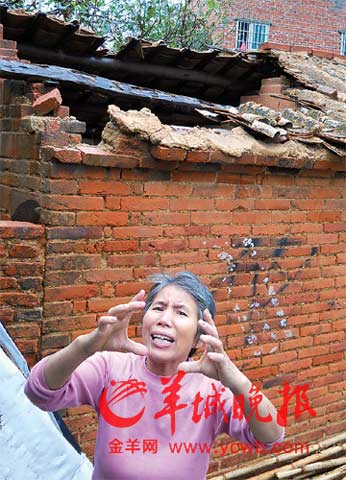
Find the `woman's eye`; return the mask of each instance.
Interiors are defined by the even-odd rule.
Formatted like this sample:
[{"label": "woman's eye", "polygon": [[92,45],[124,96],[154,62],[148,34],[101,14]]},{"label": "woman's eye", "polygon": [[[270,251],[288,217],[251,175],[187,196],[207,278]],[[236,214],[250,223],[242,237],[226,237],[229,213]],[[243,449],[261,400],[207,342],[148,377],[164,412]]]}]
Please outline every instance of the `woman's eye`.
[{"label": "woman's eye", "polygon": [[152,310],[156,310],[161,311],[163,310],[162,307],[157,306],[152,308],[154,309]]},{"label": "woman's eye", "polygon": [[183,311],[179,311],[179,313],[178,311],[179,315],[187,316],[187,314]]}]

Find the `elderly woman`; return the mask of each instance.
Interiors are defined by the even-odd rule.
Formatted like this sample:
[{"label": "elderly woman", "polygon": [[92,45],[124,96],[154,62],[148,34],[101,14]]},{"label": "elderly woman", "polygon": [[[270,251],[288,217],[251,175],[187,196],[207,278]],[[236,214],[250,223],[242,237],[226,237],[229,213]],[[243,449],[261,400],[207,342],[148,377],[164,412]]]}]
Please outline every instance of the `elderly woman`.
[{"label": "elderly woman", "polygon": [[[269,400],[258,391],[230,359],[224,350],[214,322],[215,304],[211,293],[193,273],[183,272],[173,277],[163,274],[152,276],[153,285],[146,299],[143,289],[127,304],[119,305],[110,309],[107,316],[102,316],[93,332],[76,338],[69,346],[41,360],[33,369],[25,388],[26,393],[33,403],[46,411],[81,405],[92,405],[98,413],[99,421],[96,445],[93,480],[121,479],[126,480],[162,480],[205,479],[213,440],[219,433],[227,433],[244,443],[256,446],[259,442],[268,447],[283,439],[283,429],[278,424],[276,410]],[[143,345],[128,339],[128,326],[134,312],[143,312]],[[199,360],[193,361],[191,357],[199,341],[204,344],[204,352]]]}]

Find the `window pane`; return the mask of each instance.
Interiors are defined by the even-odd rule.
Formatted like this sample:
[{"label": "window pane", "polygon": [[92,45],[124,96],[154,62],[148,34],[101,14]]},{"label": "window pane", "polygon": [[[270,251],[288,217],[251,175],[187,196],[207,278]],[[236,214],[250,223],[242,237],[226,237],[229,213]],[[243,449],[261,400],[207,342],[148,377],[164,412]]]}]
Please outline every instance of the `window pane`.
[{"label": "window pane", "polygon": [[341,55],[346,55],[346,32],[343,32],[341,35],[341,47],[340,51]]},{"label": "window pane", "polygon": [[236,48],[240,49],[243,45],[247,46],[249,30],[249,22],[243,21],[238,21],[237,24],[237,31]]}]

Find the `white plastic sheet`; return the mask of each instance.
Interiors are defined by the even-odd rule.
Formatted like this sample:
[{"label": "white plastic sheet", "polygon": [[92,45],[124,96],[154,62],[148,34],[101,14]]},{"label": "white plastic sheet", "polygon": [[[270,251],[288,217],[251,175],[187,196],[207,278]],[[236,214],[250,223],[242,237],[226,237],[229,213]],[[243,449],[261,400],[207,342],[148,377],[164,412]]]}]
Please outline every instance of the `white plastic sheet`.
[{"label": "white plastic sheet", "polygon": [[26,379],[0,346],[0,480],[90,480],[92,476],[92,465],[84,454],[80,455],[66,440],[53,422],[49,414],[40,410],[31,403],[25,395],[23,389]]}]

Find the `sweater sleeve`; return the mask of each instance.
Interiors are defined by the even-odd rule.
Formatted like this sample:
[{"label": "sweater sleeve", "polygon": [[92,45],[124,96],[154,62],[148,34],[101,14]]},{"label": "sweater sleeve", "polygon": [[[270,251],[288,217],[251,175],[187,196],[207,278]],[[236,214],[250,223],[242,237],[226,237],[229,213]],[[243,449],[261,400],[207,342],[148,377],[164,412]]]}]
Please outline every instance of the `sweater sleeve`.
[{"label": "sweater sleeve", "polygon": [[45,381],[44,370],[48,357],[46,357],[40,361],[34,366],[24,387],[24,391],[31,402],[41,409],[47,411],[54,411],[72,406],[91,405],[97,412],[99,399],[102,392],[108,382],[108,352],[98,352],[80,364],[63,386],[58,389],[53,390],[48,387]]}]

